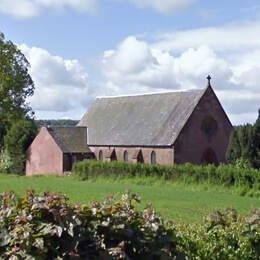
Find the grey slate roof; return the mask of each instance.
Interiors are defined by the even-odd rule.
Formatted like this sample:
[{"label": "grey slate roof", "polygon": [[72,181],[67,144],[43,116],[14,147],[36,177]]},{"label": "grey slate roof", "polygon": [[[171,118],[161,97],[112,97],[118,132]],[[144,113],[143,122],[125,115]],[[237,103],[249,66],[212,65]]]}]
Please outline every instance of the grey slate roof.
[{"label": "grey slate roof", "polygon": [[85,127],[47,127],[48,132],[49,132],[54,139],[55,141],[64,153],[84,153],[91,152],[87,145],[87,128]]},{"label": "grey slate roof", "polygon": [[172,145],[178,136],[181,130],[190,116],[206,89],[197,89],[188,91],[151,94],[121,97],[101,98],[97,98],[96,100],[80,121],[78,126],[88,126],[89,145],[122,145],[145,146],[161,146]]}]

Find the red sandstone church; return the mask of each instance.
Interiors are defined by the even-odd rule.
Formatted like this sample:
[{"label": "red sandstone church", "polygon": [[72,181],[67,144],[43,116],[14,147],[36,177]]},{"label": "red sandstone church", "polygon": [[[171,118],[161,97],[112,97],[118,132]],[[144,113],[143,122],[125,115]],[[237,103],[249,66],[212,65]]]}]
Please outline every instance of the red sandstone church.
[{"label": "red sandstone church", "polygon": [[116,160],[131,162],[169,164],[190,162],[195,164],[208,163],[217,164],[224,161],[227,147],[232,126],[210,84],[210,77],[208,77],[208,86],[204,89],[199,89],[187,91],[115,97],[97,98],[76,127],[68,127],[42,128],[30,146],[27,152],[26,169],[26,175],[45,173],[52,173],[61,174],[71,170],[73,162],[84,159],[94,159],[107,161]]}]

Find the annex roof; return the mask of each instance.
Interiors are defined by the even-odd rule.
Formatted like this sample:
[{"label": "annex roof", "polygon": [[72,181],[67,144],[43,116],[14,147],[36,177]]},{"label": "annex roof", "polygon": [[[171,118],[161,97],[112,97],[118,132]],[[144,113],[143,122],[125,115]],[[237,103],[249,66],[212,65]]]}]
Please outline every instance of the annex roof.
[{"label": "annex roof", "polygon": [[87,145],[87,128],[85,127],[47,127],[48,132],[49,132],[55,141],[64,153],[84,153],[91,152],[88,146]]},{"label": "annex roof", "polygon": [[204,93],[205,89],[192,90],[163,93],[128,96],[101,98],[97,98],[93,104],[80,121],[78,126],[87,126],[88,130],[89,140],[88,144],[93,145],[109,145],[114,146],[118,145],[145,146],[161,146],[172,145],[178,136],[180,132]]}]

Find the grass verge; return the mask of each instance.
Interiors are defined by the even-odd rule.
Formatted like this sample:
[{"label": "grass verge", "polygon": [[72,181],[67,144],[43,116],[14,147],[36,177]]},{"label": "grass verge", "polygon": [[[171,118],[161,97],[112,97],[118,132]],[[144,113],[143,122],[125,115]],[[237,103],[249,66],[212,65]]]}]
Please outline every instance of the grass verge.
[{"label": "grass verge", "polygon": [[30,177],[11,175],[6,175],[2,174],[0,177],[0,191],[13,191],[19,195],[24,194],[26,189],[31,188],[38,192],[46,191],[46,190],[59,192],[67,194],[70,198],[71,202],[75,202],[86,203],[92,200],[100,200],[109,194],[122,194],[125,190],[129,189],[141,196],[142,200],[140,208],[151,202],[154,209],[162,214],[162,216],[168,219],[174,219],[187,222],[192,221],[201,221],[203,217],[211,211],[218,208],[235,207],[241,215],[246,214],[252,207],[260,207],[260,202],[259,198],[244,196],[243,197],[233,192],[232,188],[221,187],[223,186],[185,184],[180,182],[170,183],[172,182],[163,182],[152,177],[134,178],[119,178],[115,179],[109,178],[95,178],[84,181],[77,180],[72,176],[66,176],[62,177],[54,176],[38,176]]}]

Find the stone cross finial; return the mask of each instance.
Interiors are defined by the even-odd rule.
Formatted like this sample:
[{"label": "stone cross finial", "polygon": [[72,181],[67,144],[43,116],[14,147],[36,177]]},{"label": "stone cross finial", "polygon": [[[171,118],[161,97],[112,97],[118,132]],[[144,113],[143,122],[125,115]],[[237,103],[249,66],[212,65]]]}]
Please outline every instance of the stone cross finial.
[{"label": "stone cross finial", "polygon": [[211,76],[209,74],[207,78],[208,82],[208,86],[211,86],[211,81],[210,83],[211,79]]}]

